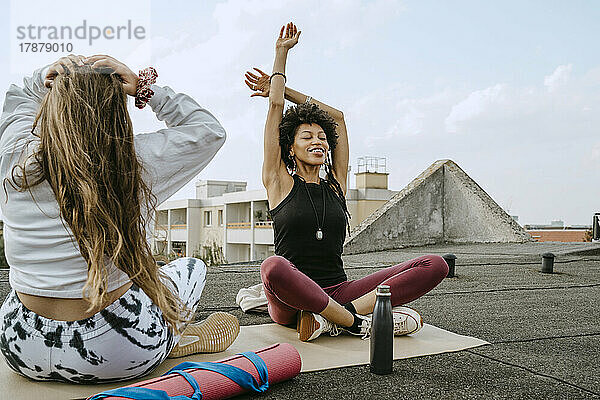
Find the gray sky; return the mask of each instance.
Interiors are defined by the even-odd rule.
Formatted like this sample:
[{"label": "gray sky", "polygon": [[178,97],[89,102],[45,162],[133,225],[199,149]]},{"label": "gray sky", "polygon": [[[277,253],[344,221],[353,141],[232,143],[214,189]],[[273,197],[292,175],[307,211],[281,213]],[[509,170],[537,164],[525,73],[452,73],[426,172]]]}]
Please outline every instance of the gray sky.
[{"label": "gray sky", "polygon": [[[16,51],[17,25],[81,25],[83,19],[98,26],[126,24],[128,19],[147,28],[147,41],[97,39],[90,47],[85,41],[75,43],[77,54],[107,53],[125,61],[134,71],[151,64],[158,69],[160,84],[191,95],[221,121],[228,133],[227,142],[209,166],[199,175],[200,179],[246,180],[250,189],[260,188],[263,129],[267,102],[262,98],[250,98],[242,73],[254,65],[270,73],[274,54],[274,42],[280,26],[292,19],[302,31],[299,44],[288,54],[288,85],[344,111],[349,132],[351,163],[355,170],[357,157],[368,155],[387,157],[390,189],[399,190],[437,159],[451,158],[511,214],[519,216],[519,223],[546,223],[559,218],[570,224],[589,224],[593,213],[599,211],[600,186],[597,179],[600,168],[600,63],[597,40],[600,35],[600,3],[593,1],[397,1],[393,0],[295,1],[145,1],[128,10],[123,2],[108,1],[82,6],[83,2],[52,2],[54,9],[32,15],[31,10],[48,9],[49,2],[17,2],[9,13],[11,1],[2,0],[0,47],[0,89],[4,90],[38,67],[56,60],[63,53],[27,54]],[[136,132],[145,132],[162,127],[150,110],[130,108]],[[193,197],[193,182],[173,197]]]}]

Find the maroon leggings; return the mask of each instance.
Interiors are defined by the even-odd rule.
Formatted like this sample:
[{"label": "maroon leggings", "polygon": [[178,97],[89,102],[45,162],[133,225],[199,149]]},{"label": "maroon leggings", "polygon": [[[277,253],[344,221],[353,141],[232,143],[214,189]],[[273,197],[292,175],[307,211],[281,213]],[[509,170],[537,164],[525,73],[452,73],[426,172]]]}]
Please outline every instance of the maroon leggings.
[{"label": "maroon leggings", "polygon": [[381,270],[358,280],[346,281],[330,287],[322,288],[315,282],[295,267],[290,261],[280,256],[271,256],[264,261],[261,266],[261,276],[268,302],[268,308],[271,318],[277,323],[286,325],[293,323],[299,310],[321,313],[326,307],[330,297],[342,305],[352,301],[372,291],[380,284],[385,284],[391,287],[391,298],[392,306],[400,305],[413,301],[431,290],[441,282],[448,273],[448,266],[442,257],[434,255],[425,255]]}]

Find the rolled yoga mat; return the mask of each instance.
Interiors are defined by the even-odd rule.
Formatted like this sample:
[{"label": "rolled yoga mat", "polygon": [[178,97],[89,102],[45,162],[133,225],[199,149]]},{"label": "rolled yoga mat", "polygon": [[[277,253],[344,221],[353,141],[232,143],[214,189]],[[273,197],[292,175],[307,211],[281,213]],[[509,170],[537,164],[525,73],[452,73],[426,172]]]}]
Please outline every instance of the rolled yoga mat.
[{"label": "rolled yoga mat", "polygon": [[[267,368],[269,385],[292,379],[300,373],[301,367],[301,361],[299,353],[292,345],[285,343],[279,343],[254,352],[265,362]],[[197,381],[203,400],[211,400],[229,398],[243,393],[247,391],[229,378],[217,372],[193,368],[184,370]],[[170,374],[129,385],[127,388],[141,388],[161,390],[172,396],[183,395],[189,397],[194,393],[194,389],[182,375],[175,373]],[[215,362],[237,367],[251,374],[259,384],[263,383],[255,366],[249,359],[240,354]],[[129,398],[116,395],[101,398],[115,400]]]}]

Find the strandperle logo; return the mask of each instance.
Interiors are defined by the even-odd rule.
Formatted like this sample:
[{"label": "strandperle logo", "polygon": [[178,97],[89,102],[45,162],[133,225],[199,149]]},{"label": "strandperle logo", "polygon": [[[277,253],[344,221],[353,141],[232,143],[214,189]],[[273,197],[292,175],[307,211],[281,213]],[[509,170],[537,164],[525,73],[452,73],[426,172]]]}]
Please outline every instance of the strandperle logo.
[{"label": "strandperle logo", "polygon": [[123,39],[128,40],[142,40],[146,38],[146,30],[144,26],[133,24],[132,20],[127,20],[127,23],[122,25],[107,25],[103,26],[89,25],[85,18],[82,24],[74,27],[67,25],[58,26],[50,25],[21,25],[16,28],[18,40],[27,40],[40,42],[62,40],[71,40],[76,39],[83,40],[87,40],[90,46],[97,40],[119,40]]}]

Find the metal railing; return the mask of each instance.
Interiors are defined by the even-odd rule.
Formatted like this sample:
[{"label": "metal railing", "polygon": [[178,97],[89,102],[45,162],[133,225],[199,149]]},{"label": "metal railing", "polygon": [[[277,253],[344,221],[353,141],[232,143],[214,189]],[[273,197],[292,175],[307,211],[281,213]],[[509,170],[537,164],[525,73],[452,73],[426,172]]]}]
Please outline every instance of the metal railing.
[{"label": "metal railing", "polygon": [[384,157],[363,156],[358,158],[358,173],[366,172],[379,173],[387,173],[386,158]]},{"label": "metal railing", "polygon": [[255,228],[263,228],[261,229],[268,228],[272,228],[273,226],[273,221],[259,221],[255,223]]},{"label": "metal railing", "polygon": [[227,228],[230,229],[250,229],[251,227],[251,223],[249,222],[237,222],[233,223],[227,223]]},{"label": "metal railing", "polygon": [[[165,231],[169,229],[169,225],[167,224],[156,224],[155,226],[155,230],[163,230]],[[187,224],[174,224],[170,225],[171,230],[172,229],[187,229]]]}]

